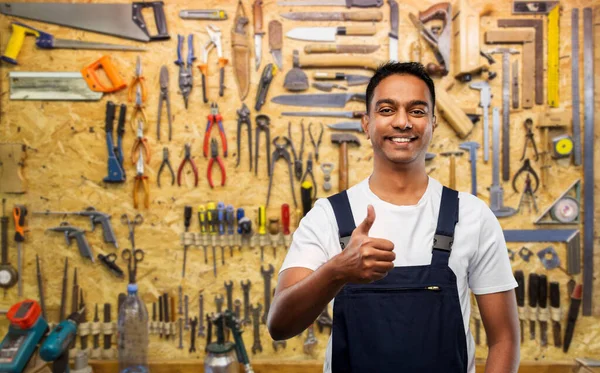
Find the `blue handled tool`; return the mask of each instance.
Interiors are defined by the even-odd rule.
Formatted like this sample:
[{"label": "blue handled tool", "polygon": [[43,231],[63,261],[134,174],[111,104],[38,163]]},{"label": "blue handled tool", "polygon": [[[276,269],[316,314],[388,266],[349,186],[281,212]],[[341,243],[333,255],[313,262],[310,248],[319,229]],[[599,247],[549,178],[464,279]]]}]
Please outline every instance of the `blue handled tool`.
[{"label": "blue handled tool", "polygon": [[66,319],[59,323],[51,332],[40,346],[39,355],[44,361],[53,362],[53,373],[69,373],[69,347],[76,336],[78,325],[82,322],[84,307],[78,311],[73,313]]}]

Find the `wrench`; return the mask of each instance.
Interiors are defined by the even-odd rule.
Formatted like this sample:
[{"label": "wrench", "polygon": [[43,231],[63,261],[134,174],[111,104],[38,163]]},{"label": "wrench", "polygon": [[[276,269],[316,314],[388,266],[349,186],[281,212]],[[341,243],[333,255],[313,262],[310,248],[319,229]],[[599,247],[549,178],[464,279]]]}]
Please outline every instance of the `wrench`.
[{"label": "wrench", "polygon": [[238,299],[237,298],[234,302],[234,315],[237,320],[241,319],[240,318],[241,310],[241,306],[242,302]]},{"label": "wrench", "polygon": [[233,282],[231,281],[228,282],[224,282],[224,285],[226,290],[227,304],[227,311],[228,309],[231,313],[232,311],[232,298]]},{"label": "wrench", "polygon": [[184,298],[184,309],[185,325],[184,329],[187,330],[191,329],[190,328],[189,315],[188,309],[189,311],[189,300],[188,295],[185,295]]},{"label": "wrench", "polygon": [[198,319],[197,317],[193,317],[195,318],[190,320],[191,328],[191,339],[189,352],[196,352],[195,342],[196,340],[196,327],[198,323]]},{"label": "wrench", "polygon": [[220,294],[215,296],[215,301],[217,309],[217,313],[221,313],[222,312],[222,308],[224,300],[224,299],[223,295]]},{"label": "wrench", "polygon": [[200,337],[205,337],[205,333],[204,318],[203,313],[204,315],[203,306],[203,295],[199,293],[199,319],[198,334],[196,334]]},{"label": "wrench", "polygon": [[318,342],[314,334],[314,324],[312,324],[308,327],[307,334],[307,338],[306,338],[303,346],[305,354],[311,355],[313,353],[314,349],[314,348]]},{"label": "wrench", "polygon": [[268,270],[264,270],[261,264],[261,273],[264,279],[264,292],[265,310],[262,319],[262,323],[266,325],[266,322],[270,306],[271,298],[271,277],[274,272],[274,268],[272,264],[269,264]]},{"label": "wrench", "polygon": [[182,286],[179,286],[178,289],[178,295],[179,293],[178,302],[178,314],[181,315],[183,314],[183,299]]},{"label": "wrench", "polygon": [[249,279],[245,284],[242,279],[240,282],[243,291],[244,305],[244,317],[242,321],[245,325],[249,324],[251,323],[250,314],[251,307],[249,299],[249,293],[251,285],[251,283]]},{"label": "wrench", "polygon": [[261,345],[259,329],[260,325],[260,315],[262,308],[261,304],[259,302],[256,307],[252,308],[253,328],[254,342],[252,348],[252,353],[255,354],[258,352],[262,352],[262,345]]},{"label": "wrench", "polygon": [[183,319],[181,318],[179,318],[178,322],[179,340],[179,344],[178,349],[183,349],[183,334],[182,336],[183,330]]}]

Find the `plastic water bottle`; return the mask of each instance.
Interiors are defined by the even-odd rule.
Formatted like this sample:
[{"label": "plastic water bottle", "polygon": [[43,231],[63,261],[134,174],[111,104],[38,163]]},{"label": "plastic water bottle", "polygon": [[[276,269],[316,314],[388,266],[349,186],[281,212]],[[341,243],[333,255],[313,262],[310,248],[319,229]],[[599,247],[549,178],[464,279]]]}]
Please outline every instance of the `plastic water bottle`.
[{"label": "plastic water bottle", "polygon": [[119,310],[118,319],[118,347],[119,373],[149,373],[149,368],[147,362],[149,341],[148,336],[148,313],[145,305],[138,296],[138,285],[129,283],[127,289],[128,293],[126,298]]}]

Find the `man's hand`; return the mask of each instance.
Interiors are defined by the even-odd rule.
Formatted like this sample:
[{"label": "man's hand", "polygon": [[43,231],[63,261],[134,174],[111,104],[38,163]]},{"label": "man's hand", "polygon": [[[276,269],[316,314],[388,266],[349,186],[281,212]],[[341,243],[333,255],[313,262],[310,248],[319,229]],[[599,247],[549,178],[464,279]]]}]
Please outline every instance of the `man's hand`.
[{"label": "man's hand", "polygon": [[367,216],[363,222],[353,231],[349,243],[335,259],[338,269],[343,275],[345,282],[354,283],[369,283],[384,278],[390,270],[394,268],[395,253],[393,252],[394,244],[390,241],[385,239],[368,237],[369,231],[375,220],[375,212],[372,205],[368,205],[367,210]]}]

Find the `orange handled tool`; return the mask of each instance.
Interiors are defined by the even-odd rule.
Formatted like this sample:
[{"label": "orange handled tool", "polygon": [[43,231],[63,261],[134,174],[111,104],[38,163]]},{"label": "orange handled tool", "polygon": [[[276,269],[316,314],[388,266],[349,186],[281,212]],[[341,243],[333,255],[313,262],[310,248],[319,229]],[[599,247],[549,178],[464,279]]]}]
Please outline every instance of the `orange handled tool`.
[{"label": "orange handled tool", "polygon": [[[110,56],[106,55],[84,68],[80,72],[91,90],[97,92],[102,92],[106,93],[115,92],[119,90],[124,89],[127,85],[119,74],[116,68],[111,61]],[[113,87],[107,87],[100,82],[95,72],[100,69],[103,69],[111,83]]]}]

